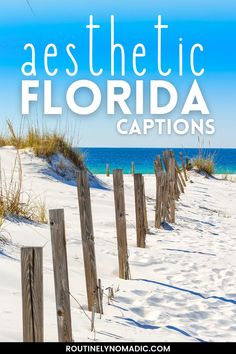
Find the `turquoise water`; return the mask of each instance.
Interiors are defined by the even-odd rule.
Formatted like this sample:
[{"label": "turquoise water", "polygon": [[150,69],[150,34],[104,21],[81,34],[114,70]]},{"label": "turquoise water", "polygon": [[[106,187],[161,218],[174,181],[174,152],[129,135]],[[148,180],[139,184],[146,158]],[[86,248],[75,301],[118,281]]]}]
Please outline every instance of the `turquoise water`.
[{"label": "turquoise water", "polygon": [[[162,154],[165,149],[159,148],[79,148],[85,156],[85,162],[88,167],[93,173],[102,174],[106,173],[106,164],[110,163],[110,171],[116,168],[119,168],[123,169],[124,173],[131,173],[131,162],[135,162],[135,172],[149,174],[153,173],[153,162],[158,154]],[[223,173],[236,174],[236,149],[203,149],[202,152],[203,156],[213,153],[216,167],[216,173]],[[177,159],[179,158],[179,152],[182,151],[184,157],[188,156],[190,158],[197,156],[199,153],[199,149],[170,149],[173,150]]]}]

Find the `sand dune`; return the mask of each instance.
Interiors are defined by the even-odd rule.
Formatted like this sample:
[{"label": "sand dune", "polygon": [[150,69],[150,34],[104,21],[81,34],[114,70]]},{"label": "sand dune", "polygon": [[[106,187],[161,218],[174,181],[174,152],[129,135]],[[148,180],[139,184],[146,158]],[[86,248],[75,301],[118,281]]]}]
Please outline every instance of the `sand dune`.
[{"label": "sand dune", "polygon": [[[137,249],[136,244],[133,183],[132,176],[125,175],[125,188],[129,257],[132,280],[125,281],[118,278],[118,266],[114,206],[112,184],[112,177],[98,176],[108,188],[92,188],[91,192],[98,274],[105,289],[112,285],[115,290],[115,300],[109,306],[104,295],[104,314],[100,320],[98,315],[95,322],[96,334],[90,332],[90,322],[76,302],[71,298],[74,340],[124,341],[236,341],[236,327],[235,323],[236,309],[236,203],[236,183],[219,178],[209,179],[191,172],[186,190],[177,204],[176,224],[161,230],[154,229],[155,179],[154,175],[145,175],[149,228],[146,249]],[[1,236],[6,238],[8,243],[0,243],[0,311],[1,315],[0,328],[0,341],[22,341],[20,262],[20,245],[44,246],[44,288],[45,310],[45,340],[52,341],[57,340],[57,328],[49,226],[7,220],[1,229]],[[23,171],[23,187],[25,191],[32,191],[35,196],[45,199],[47,208],[65,208],[70,290],[82,307],[86,309],[86,296],[77,194],[76,187],[57,178],[49,170],[46,162],[28,153],[21,152]],[[2,167],[8,177],[14,162],[16,151],[11,148],[0,148],[0,155]]]}]

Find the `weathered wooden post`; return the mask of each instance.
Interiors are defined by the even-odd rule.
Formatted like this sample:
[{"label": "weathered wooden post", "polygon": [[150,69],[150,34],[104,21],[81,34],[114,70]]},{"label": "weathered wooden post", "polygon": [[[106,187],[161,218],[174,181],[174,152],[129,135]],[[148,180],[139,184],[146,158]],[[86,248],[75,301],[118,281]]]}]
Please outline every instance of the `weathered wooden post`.
[{"label": "weathered wooden post", "polygon": [[176,188],[175,190],[176,184],[176,173],[175,164],[175,160],[172,155],[169,160],[169,169],[168,174],[169,182],[170,190],[169,188],[170,194],[170,222],[175,223],[175,200],[177,195],[176,194]]},{"label": "weathered wooden post", "polygon": [[162,166],[161,156],[159,155],[158,154],[154,163],[155,169],[154,167],[155,171],[155,172],[159,172],[163,170],[163,164]]},{"label": "weathered wooden post", "polygon": [[21,273],[22,295],[23,324],[23,342],[43,342],[43,272],[42,259],[43,249],[39,247],[25,247],[21,249]]},{"label": "weathered wooden post", "polygon": [[110,175],[110,166],[107,162],[106,167],[106,176],[109,177]]},{"label": "weathered wooden post", "polygon": [[184,186],[183,186],[181,177],[183,178],[179,170],[178,171],[178,167],[174,168],[176,169],[176,173],[177,181],[178,188],[181,193],[184,193]]},{"label": "weathered wooden post", "polygon": [[94,305],[96,305],[96,311],[98,314],[101,310],[99,307],[99,302],[97,274],[95,253],[94,236],[92,216],[91,202],[89,185],[88,174],[86,168],[78,172],[78,185],[77,185],[79,205],[82,242],[85,273],[87,293],[88,308],[89,312],[93,310]]},{"label": "weathered wooden post", "polygon": [[182,166],[183,174],[184,172],[185,181],[189,180],[187,178],[186,168],[183,157],[183,153],[181,151],[179,154]]},{"label": "weathered wooden post", "polygon": [[158,155],[154,163],[155,174],[156,178],[156,199],[155,218],[155,226],[156,228],[160,228],[161,224],[162,214],[163,194],[163,186],[165,175],[163,169],[160,155]]},{"label": "weathered wooden post", "polygon": [[170,213],[171,207],[171,196],[173,191],[173,187],[172,189],[173,183],[173,175],[172,178],[172,186],[171,184],[170,185],[171,177],[170,179],[171,174],[170,159],[170,152],[169,150],[165,150],[163,153],[163,158],[166,174],[165,172],[165,177],[163,185],[163,208],[162,212],[163,216],[163,221],[165,222],[166,220],[170,222],[171,220],[171,215],[170,217],[171,211]]},{"label": "weathered wooden post", "polygon": [[114,190],[115,210],[116,220],[117,242],[118,248],[119,270],[119,277],[125,279],[130,279],[130,273],[128,259],[127,237],[126,228],[125,200],[124,197],[124,187],[123,174],[121,169],[113,170],[113,184]]},{"label": "weathered wooden post", "polygon": [[163,193],[162,198],[163,203],[162,204],[162,219],[164,223],[166,220],[169,221],[169,205],[170,195],[169,188],[170,190],[168,174],[167,171],[165,174],[164,172],[162,183],[162,189]]},{"label": "weathered wooden post", "polygon": [[174,195],[175,200],[177,200],[179,199],[182,188],[180,187],[182,187],[178,173],[176,167],[177,164],[175,158],[174,153],[173,151],[169,151],[169,156],[171,160],[171,166],[172,172],[174,176],[173,180],[174,180]]},{"label": "weathered wooden post", "polygon": [[59,342],[71,342],[72,340],[71,313],[70,304],[70,297],[68,275],[67,255],[66,248],[65,226],[64,217],[64,209],[55,209],[53,210],[49,210],[49,215],[51,235],[53,266],[54,276],[57,318],[58,334]]},{"label": "weathered wooden post", "polygon": [[100,313],[100,317],[101,319],[101,315],[103,314],[103,291],[102,286],[101,279],[98,279],[98,286],[99,302]]},{"label": "weathered wooden post", "polygon": [[142,176],[143,182],[143,196],[144,212],[144,216],[145,230],[146,235],[148,231],[148,220],[147,209],[146,200],[145,187],[145,183],[144,176]]},{"label": "weathered wooden post", "polygon": [[164,152],[163,150],[163,159],[166,173],[168,172],[169,164],[169,156],[170,158],[169,150],[165,150]]},{"label": "weathered wooden post", "polygon": [[136,221],[137,246],[138,247],[145,248],[146,229],[145,226],[145,212],[144,197],[143,199],[144,193],[144,186],[142,174],[134,174],[134,180],[135,200]]},{"label": "weathered wooden post", "polygon": [[176,169],[179,176],[179,178],[181,182],[182,187],[181,190],[183,193],[182,188],[183,190],[185,186],[186,188],[186,183],[184,177],[183,177],[179,167],[177,163],[177,160],[176,162]]},{"label": "weathered wooden post", "polygon": [[[179,183],[180,181],[176,168],[174,167],[175,183],[174,187],[175,193],[175,200],[178,200],[180,196],[181,192],[181,189],[178,187],[180,187]],[[175,164],[175,158],[174,160],[174,166]]]},{"label": "weathered wooden post", "polygon": [[186,159],[186,170],[190,170],[191,169],[190,166],[189,158],[187,156]]},{"label": "weathered wooden post", "polygon": [[164,189],[165,175],[164,171],[160,171],[156,173],[156,201],[155,220],[155,226],[156,228],[160,228],[162,220],[162,211],[163,205]]},{"label": "weathered wooden post", "polygon": [[131,164],[132,177],[133,175],[134,177],[135,171],[135,165],[133,161]]}]

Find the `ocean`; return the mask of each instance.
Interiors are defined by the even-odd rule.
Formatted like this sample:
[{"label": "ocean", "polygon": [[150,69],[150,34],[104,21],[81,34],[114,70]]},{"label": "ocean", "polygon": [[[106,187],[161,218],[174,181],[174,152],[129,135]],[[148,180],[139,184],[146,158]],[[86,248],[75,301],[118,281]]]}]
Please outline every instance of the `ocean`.
[{"label": "ocean", "polygon": [[[110,163],[110,171],[117,168],[121,168],[125,174],[131,173],[131,162],[135,163],[135,173],[151,174],[154,172],[153,163],[157,155],[162,153],[166,148],[80,148],[79,150],[84,154],[85,162],[88,168],[95,174],[106,174],[106,164]],[[219,174],[236,174],[236,149],[217,149],[209,148],[207,149],[201,149],[203,156],[207,156],[209,154],[214,155],[215,167],[216,167],[215,172]],[[179,163],[179,152],[182,151],[184,157],[188,157],[191,159],[199,154],[199,149],[188,148],[182,149],[173,148],[172,151],[174,151],[176,157]]]}]

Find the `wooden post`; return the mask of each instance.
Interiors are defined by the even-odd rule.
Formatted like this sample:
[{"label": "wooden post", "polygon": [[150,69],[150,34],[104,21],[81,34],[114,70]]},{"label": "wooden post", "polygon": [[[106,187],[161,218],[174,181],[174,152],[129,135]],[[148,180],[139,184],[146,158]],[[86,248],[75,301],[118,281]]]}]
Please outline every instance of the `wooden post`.
[{"label": "wooden post", "polygon": [[131,169],[133,177],[135,173],[135,165],[133,161],[131,164]]},{"label": "wooden post", "polygon": [[170,222],[171,220],[171,210],[173,206],[173,204],[171,201],[171,195],[176,192],[174,192],[175,190],[174,185],[175,187],[175,179],[173,174],[171,171],[170,159],[170,155],[171,155],[169,150],[165,150],[163,153],[163,159],[166,173],[165,176],[163,183],[163,206],[162,210],[163,218],[163,222],[167,221],[166,220]]},{"label": "wooden post", "polygon": [[92,309],[91,325],[91,331],[92,333],[95,329],[95,317],[96,309],[96,305],[95,303]]},{"label": "wooden post", "polygon": [[87,293],[88,310],[92,312],[94,304],[96,304],[96,312],[99,313],[100,312],[99,305],[98,289],[96,262],[95,251],[94,236],[92,216],[91,202],[89,185],[88,174],[86,169],[79,171],[78,176],[78,195],[80,215],[81,233],[82,238],[83,252],[85,273]]},{"label": "wooden post", "polygon": [[175,178],[175,200],[178,200],[180,196],[181,192],[181,188],[182,184],[180,187],[179,181],[181,184],[180,179],[178,175],[178,173],[175,167],[175,159],[174,158],[173,164],[174,166],[173,166]]},{"label": "wooden post", "polygon": [[169,160],[169,150],[165,150],[164,152],[163,150],[163,159],[166,172],[168,172]]},{"label": "wooden post", "polygon": [[99,300],[100,316],[101,319],[101,315],[103,314],[103,291],[101,281],[101,279],[98,279],[98,284]]},{"label": "wooden post", "polygon": [[186,170],[189,170],[189,159],[190,158],[186,157]]},{"label": "wooden post", "polygon": [[169,160],[169,171],[168,175],[169,179],[169,183],[170,201],[170,222],[175,223],[175,206],[176,192],[175,188],[176,184],[176,173],[175,164],[175,160],[172,156]]},{"label": "wooden post", "polygon": [[[184,178],[181,173],[180,169],[176,161],[176,169],[180,179],[182,187],[186,187],[186,183]],[[182,191],[182,188],[181,189]]]},{"label": "wooden post", "polygon": [[159,155],[157,155],[157,157],[155,161],[155,172],[159,172],[163,170],[162,162],[161,160],[161,156]]},{"label": "wooden post", "polygon": [[174,153],[173,151],[169,151],[169,156],[171,160],[171,174],[175,175],[174,176],[173,181],[174,179],[174,193],[173,197],[177,200],[179,199],[182,189],[182,185],[179,184],[181,184],[180,179],[178,175],[177,168],[176,170],[177,163],[175,159]]},{"label": "wooden post", "polygon": [[64,209],[56,209],[52,210],[49,210],[49,214],[51,237],[52,248],[53,266],[54,275],[55,291],[56,302],[57,316],[58,336],[59,342],[72,342],[71,312],[70,307],[70,297],[68,276],[66,244],[65,230],[64,213]]},{"label": "wooden post", "polygon": [[160,155],[158,155],[154,163],[154,166],[156,178],[156,199],[155,218],[155,227],[160,229],[162,216],[163,194],[163,187],[165,175],[162,164]]},{"label": "wooden post", "polygon": [[164,216],[163,218],[165,207],[165,199],[164,201],[165,196],[166,180],[166,174],[163,170],[162,172],[163,172],[161,176],[161,199],[160,197],[161,201],[161,224],[164,220]]},{"label": "wooden post", "polygon": [[125,279],[130,279],[130,273],[128,259],[127,237],[126,228],[125,200],[124,197],[124,188],[123,175],[122,170],[118,169],[113,171],[113,182],[114,192],[115,208],[116,220],[117,240],[118,248],[119,270],[119,277]]},{"label": "wooden post", "polygon": [[36,247],[26,247],[21,249],[21,272],[22,294],[23,325],[23,342],[43,342],[43,276],[42,255],[43,253],[42,248]]},{"label": "wooden post", "polygon": [[143,183],[143,179],[142,174],[135,174],[134,176],[134,180],[135,200],[136,222],[137,245],[137,247],[145,248],[145,239],[146,235],[145,224],[145,213],[144,208],[145,210],[143,194],[144,196]]},{"label": "wooden post", "polygon": [[142,176],[143,186],[143,197],[144,213],[144,220],[145,230],[145,234],[147,234],[148,230],[148,221],[147,210],[146,201],[145,186],[144,176]]},{"label": "wooden post", "polygon": [[164,171],[160,171],[156,173],[156,201],[155,220],[155,226],[156,228],[160,228],[161,224],[162,211],[163,197],[163,190],[165,175]]},{"label": "wooden post", "polygon": [[164,223],[167,219],[169,222],[169,180],[167,172],[166,174],[165,172],[163,177],[162,184],[162,193],[163,191],[162,199],[163,203],[162,210],[162,219]]},{"label": "wooden post", "polygon": [[184,187],[182,183],[184,180],[180,179],[183,178],[180,172],[176,166],[176,171],[177,181],[178,187],[182,194],[183,192],[184,194]]},{"label": "wooden post", "polygon": [[106,167],[106,176],[109,177],[110,175],[110,166],[107,162]]},{"label": "wooden post", "polygon": [[185,180],[185,181],[189,180],[187,178],[186,167],[184,161],[182,152],[179,153],[179,154],[182,165],[182,169],[184,174]]}]

